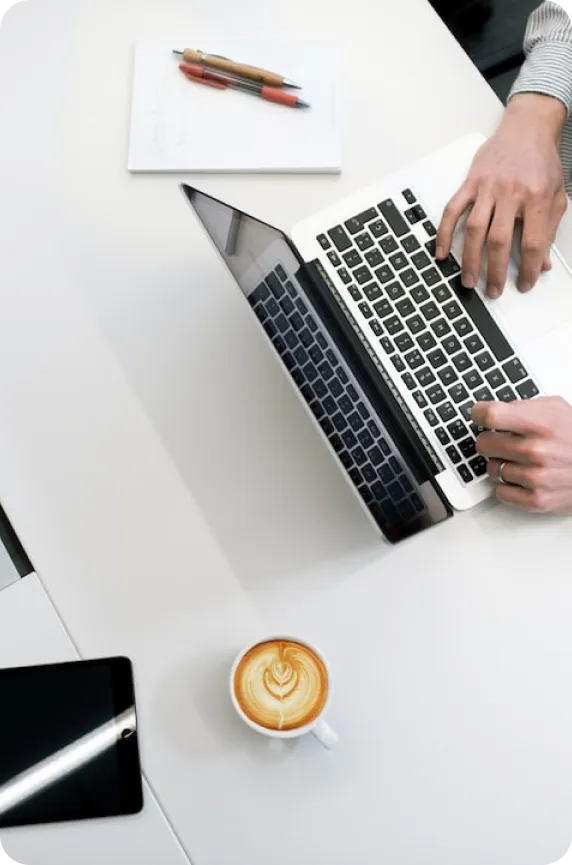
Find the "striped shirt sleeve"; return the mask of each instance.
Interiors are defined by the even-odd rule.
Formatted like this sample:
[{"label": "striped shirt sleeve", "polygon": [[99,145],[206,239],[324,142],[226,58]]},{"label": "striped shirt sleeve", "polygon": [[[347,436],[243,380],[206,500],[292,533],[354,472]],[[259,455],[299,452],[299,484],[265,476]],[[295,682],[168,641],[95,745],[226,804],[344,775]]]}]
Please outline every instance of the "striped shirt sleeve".
[{"label": "striped shirt sleeve", "polygon": [[569,114],[572,112],[572,21],[564,9],[555,2],[543,2],[530,16],[526,31],[524,43],[525,61],[510,93],[509,98],[518,93],[534,92],[558,98],[565,106]]}]

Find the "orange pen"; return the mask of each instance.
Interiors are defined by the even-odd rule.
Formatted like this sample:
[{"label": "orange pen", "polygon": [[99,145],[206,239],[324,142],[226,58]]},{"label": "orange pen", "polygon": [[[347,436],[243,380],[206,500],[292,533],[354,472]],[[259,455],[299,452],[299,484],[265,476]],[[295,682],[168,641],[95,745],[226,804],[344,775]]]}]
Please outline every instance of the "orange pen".
[{"label": "orange pen", "polygon": [[206,69],[205,67],[193,64],[180,63],[179,68],[186,76],[190,80],[220,89],[237,89],[268,101],[295,108],[309,108],[309,104],[298,98],[295,94],[264,85],[262,86],[255,83],[217,74]]}]

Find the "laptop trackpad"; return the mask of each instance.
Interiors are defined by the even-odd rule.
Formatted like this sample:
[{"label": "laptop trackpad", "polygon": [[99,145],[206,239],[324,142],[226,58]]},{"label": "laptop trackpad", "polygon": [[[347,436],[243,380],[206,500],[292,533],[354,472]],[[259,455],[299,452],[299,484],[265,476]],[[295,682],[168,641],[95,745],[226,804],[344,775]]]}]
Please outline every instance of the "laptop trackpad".
[{"label": "laptop trackpad", "polygon": [[526,354],[533,371],[538,377],[540,384],[548,395],[562,396],[572,404],[572,321],[567,323],[534,340],[527,348]]}]

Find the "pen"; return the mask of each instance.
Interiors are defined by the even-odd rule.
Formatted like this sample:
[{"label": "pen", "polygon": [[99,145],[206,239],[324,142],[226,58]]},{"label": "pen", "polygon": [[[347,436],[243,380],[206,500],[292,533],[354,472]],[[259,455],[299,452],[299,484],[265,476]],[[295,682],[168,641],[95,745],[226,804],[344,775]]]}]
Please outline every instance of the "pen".
[{"label": "pen", "polygon": [[308,103],[300,99],[294,94],[279,89],[240,80],[231,77],[219,75],[206,69],[202,66],[191,64],[182,63],[178,66],[188,79],[218,89],[237,89],[266,100],[294,108],[305,108],[310,107]]},{"label": "pen", "polygon": [[260,84],[278,88],[285,87],[300,89],[300,86],[278,74],[257,67],[235,62],[227,58],[216,55],[210,55],[200,50],[186,49],[184,51],[174,50],[173,53],[182,57],[184,62],[191,64],[200,64],[234,76],[249,79]]}]

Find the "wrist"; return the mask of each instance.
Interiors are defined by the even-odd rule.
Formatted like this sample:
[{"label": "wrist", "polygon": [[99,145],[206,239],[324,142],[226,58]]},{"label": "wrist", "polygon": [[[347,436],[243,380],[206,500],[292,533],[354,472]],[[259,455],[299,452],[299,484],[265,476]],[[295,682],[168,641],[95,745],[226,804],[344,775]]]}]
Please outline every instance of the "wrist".
[{"label": "wrist", "polygon": [[516,123],[538,133],[546,133],[554,142],[558,144],[567,116],[567,109],[561,101],[554,97],[537,93],[520,93],[514,95],[510,100],[506,109],[503,123]]}]

